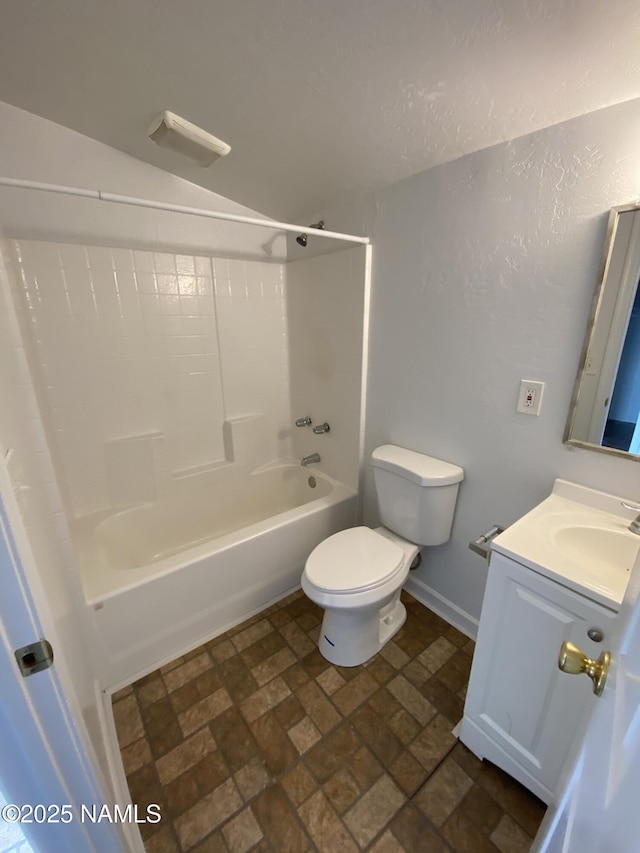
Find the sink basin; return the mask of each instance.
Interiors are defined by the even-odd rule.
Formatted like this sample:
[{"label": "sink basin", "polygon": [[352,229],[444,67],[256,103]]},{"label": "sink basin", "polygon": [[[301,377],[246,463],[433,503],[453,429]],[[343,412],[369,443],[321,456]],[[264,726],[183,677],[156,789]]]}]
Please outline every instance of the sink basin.
[{"label": "sink basin", "polygon": [[561,528],[555,532],[555,545],[569,558],[579,563],[585,573],[592,574],[604,571],[608,573],[627,574],[631,571],[640,548],[640,537],[627,531],[614,528],[595,527],[580,525]]},{"label": "sink basin", "polygon": [[556,480],[551,495],[499,535],[492,543],[492,548],[606,606],[617,611],[622,601],[632,569],[640,551],[640,536],[629,531],[629,523],[637,514],[623,507],[622,498],[562,480]]}]

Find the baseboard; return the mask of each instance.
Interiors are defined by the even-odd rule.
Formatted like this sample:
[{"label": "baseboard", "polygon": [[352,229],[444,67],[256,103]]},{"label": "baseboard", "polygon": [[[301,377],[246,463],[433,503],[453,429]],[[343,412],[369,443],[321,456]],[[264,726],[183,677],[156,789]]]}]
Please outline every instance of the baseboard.
[{"label": "baseboard", "polygon": [[475,618],[420,580],[410,575],[404,588],[419,601],[454,627],[470,638],[476,640],[479,622]]}]

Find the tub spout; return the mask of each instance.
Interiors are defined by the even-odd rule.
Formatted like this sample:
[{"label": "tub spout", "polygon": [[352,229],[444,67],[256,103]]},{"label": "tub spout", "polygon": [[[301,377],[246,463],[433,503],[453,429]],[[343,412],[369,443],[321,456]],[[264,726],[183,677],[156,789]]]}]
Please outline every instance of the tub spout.
[{"label": "tub spout", "polygon": [[301,459],[301,465],[307,467],[309,464],[318,463],[322,460],[319,453],[312,453],[311,455],[305,456]]}]

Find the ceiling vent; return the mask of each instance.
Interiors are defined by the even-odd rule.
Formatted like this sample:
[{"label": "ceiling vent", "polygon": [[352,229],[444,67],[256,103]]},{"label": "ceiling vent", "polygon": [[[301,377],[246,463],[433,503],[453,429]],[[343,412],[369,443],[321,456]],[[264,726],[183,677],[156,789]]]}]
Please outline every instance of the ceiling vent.
[{"label": "ceiling vent", "polygon": [[169,111],[165,111],[152,123],[147,132],[148,137],[159,146],[169,149],[186,157],[195,162],[202,167],[207,167],[220,157],[226,156],[232,150],[229,145],[183,118]]}]

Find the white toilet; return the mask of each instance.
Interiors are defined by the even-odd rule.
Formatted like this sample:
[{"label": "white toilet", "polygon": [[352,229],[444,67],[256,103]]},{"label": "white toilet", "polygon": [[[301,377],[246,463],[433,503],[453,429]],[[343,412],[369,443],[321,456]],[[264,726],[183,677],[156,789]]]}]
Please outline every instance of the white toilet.
[{"label": "white toilet", "polygon": [[368,660],[399,630],[406,618],[406,610],[400,599],[400,592],[421,546],[443,544],[450,536],[459,485],[465,475],[463,469],[456,465],[397,446],[385,445],[373,451],[372,462],[381,520],[387,527],[354,527],[330,536],[314,549],[307,560],[301,581],[302,589],[310,599],[325,609],[318,648],[326,659],[339,666],[356,666]]}]

